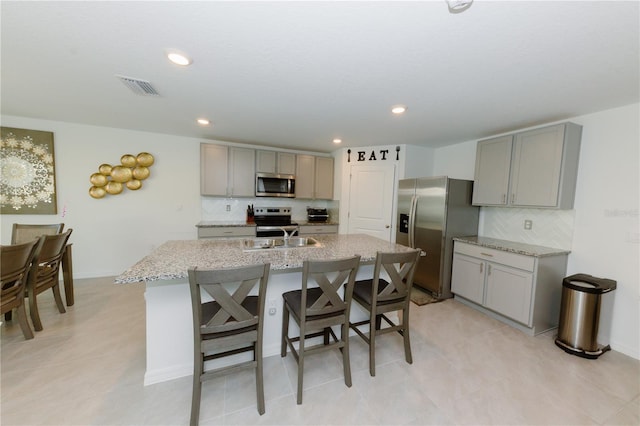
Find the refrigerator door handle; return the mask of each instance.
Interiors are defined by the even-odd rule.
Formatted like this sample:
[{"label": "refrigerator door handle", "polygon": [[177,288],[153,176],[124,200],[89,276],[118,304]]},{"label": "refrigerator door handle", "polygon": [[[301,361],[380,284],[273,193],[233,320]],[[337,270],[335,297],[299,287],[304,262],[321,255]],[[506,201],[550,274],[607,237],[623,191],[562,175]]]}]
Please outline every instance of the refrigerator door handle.
[{"label": "refrigerator door handle", "polygon": [[415,217],[416,211],[417,197],[414,195],[411,200],[409,216],[409,220],[408,227],[409,245],[411,248],[415,248],[415,234],[414,236],[415,228]]}]

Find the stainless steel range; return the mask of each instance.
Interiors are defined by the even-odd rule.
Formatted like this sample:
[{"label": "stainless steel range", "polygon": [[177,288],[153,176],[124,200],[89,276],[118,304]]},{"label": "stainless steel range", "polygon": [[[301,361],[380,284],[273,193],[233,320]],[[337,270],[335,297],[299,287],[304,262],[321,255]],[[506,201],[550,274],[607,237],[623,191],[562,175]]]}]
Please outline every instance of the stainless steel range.
[{"label": "stainless steel range", "polygon": [[254,219],[256,226],[256,237],[262,237],[285,236],[285,232],[289,236],[298,231],[299,227],[297,223],[291,223],[291,207],[256,207],[254,210]]}]

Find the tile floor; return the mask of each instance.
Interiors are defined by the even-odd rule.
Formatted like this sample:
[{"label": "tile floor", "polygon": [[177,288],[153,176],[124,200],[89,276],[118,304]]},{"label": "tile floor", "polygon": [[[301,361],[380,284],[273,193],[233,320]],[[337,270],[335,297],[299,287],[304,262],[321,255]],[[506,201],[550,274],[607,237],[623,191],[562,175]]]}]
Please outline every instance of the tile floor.
[{"label": "tile floor", "polygon": [[[379,340],[376,378],[369,377],[366,347],[358,338],[352,338],[353,387],[344,386],[339,353],[326,352],[307,359],[303,405],[295,405],[296,366],[291,356],[265,358],[266,413],[259,417],[255,404],[254,380],[252,372],[240,373],[204,383],[201,424],[413,424],[472,424],[529,425],[640,424],[640,362],[612,350],[595,361],[568,355],[554,345],[552,333],[531,338],[452,300],[420,307],[413,305],[411,315],[414,364],[405,364],[400,336],[389,334]],[[143,284],[114,285],[111,278],[76,280],[76,304],[61,315],[48,295],[41,300],[44,329],[33,340],[25,341],[17,324],[5,323],[1,326],[1,425],[179,425],[188,424],[191,392],[191,376],[146,387],[142,385],[145,366],[145,321]]]}]

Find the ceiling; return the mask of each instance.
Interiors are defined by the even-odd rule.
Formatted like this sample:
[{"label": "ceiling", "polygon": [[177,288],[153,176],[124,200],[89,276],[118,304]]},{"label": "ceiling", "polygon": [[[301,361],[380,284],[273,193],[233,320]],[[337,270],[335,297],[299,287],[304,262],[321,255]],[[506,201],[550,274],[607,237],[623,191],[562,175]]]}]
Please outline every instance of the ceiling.
[{"label": "ceiling", "polygon": [[[639,102],[640,20],[639,1],[476,1],[463,13],[450,13],[445,1],[383,2],[216,2],[212,1],[70,2],[1,1],[1,110],[2,114],[320,152],[335,151],[334,137],[351,147],[402,144],[438,147]],[[161,96],[138,96],[114,76],[120,75],[149,81]],[[194,59],[190,67],[181,67],[166,61],[165,50],[177,48]],[[407,113],[396,117],[389,110],[396,104],[408,105]],[[203,128],[194,121],[201,116],[211,119],[212,124]]]}]

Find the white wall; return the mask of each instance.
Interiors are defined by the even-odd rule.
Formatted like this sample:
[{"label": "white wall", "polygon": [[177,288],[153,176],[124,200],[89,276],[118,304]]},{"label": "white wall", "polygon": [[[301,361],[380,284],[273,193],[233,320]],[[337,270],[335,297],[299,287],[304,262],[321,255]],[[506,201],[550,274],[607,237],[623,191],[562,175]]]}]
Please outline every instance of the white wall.
[{"label": "white wall", "polygon": [[[493,236],[500,231],[502,238],[526,242],[528,237],[522,230],[522,216],[534,217],[534,222],[549,221],[550,217],[567,223],[557,225],[564,229],[551,229],[532,243],[571,249],[568,265],[568,274],[581,273],[617,280],[617,289],[603,298],[600,326],[599,342],[611,344],[612,348],[640,360],[640,270],[639,235],[640,180],[639,176],[640,156],[640,103],[569,119],[583,127],[576,197],[573,211],[556,212],[531,209],[481,208],[479,235]],[[435,150],[434,174],[473,179],[476,140]],[[566,244],[568,226],[570,230],[571,244]]]},{"label": "white wall", "polygon": [[640,164],[640,103],[629,106],[578,117],[571,120],[583,126],[583,131],[575,206],[575,219],[573,245],[568,266],[569,273],[584,273],[617,280],[617,288],[611,295],[613,304],[605,303],[601,315],[600,341],[607,342],[615,349],[640,359],[640,239],[639,234],[640,186],[639,170]]},{"label": "white wall", "polygon": [[[66,228],[74,228],[70,240],[73,244],[73,260],[74,276],[78,278],[118,275],[150,252],[155,247],[170,239],[192,239],[196,237],[195,224],[200,221],[199,158],[200,140],[166,135],[7,116],[2,116],[2,126],[54,132],[54,141],[58,211],[58,215],[1,215],[1,244],[10,244],[12,222],[45,223],[64,222]],[[135,155],[144,150],[155,156],[155,164],[150,167],[151,174],[139,191],[124,190],[120,195],[108,195],[102,199],[94,199],[89,196],[89,177],[104,163],[119,165],[121,155],[129,153]]]}]

